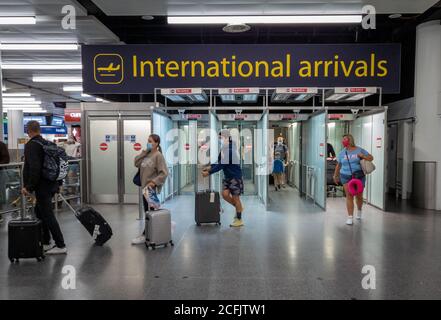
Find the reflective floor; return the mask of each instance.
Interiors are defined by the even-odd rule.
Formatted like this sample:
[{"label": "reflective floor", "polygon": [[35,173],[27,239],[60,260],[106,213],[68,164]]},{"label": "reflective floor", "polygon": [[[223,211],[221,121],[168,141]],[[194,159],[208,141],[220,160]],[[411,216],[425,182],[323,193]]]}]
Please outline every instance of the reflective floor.
[{"label": "reflective floor", "polygon": [[[299,299],[441,299],[441,215],[431,212],[404,210],[392,213],[384,213],[371,207],[365,207],[364,221],[351,227],[345,225],[344,201],[340,199],[329,199],[327,213],[298,197],[294,190],[284,190],[277,193],[271,192],[272,204],[271,211],[266,212],[256,197],[245,197],[244,229],[230,229],[228,225],[233,216],[232,208],[225,204],[221,227],[211,226],[195,227],[193,217],[194,199],[191,195],[178,197],[165,205],[171,209],[176,226],[174,233],[175,247],[151,251],[142,246],[131,246],[129,241],[141,231],[141,222],[137,221],[137,206],[97,206],[112,226],[115,234],[105,247],[94,247],[88,235],[70,212],[60,213],[60,219],[69,251],[68,256],[48,257],[41,263],[31,260],[13,266],[7,259],[7,238],[6,225],[0,226],[0,299]],[[362,268],[366,265],[374,266],[376,273],[376,290],[364,290],[362,286]],[[62,270],[68,264],[76,269],[76,290],[62,289]]]}]

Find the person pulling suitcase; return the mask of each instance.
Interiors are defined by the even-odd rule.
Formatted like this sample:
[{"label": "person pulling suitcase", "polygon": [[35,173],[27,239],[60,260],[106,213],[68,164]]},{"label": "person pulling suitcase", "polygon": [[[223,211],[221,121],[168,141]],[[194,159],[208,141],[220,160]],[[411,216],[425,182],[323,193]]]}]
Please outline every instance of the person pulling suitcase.
[{"label": "person pulling suitcase", "polygon": [[230,226],[231,227],[242,227],[244,224],[242,219],[243,207],[240,197],[243,193],[244,186],[243,184],[242,171],[240,165],[239,153],[237,149],[237,145],[234,143],[230,134],[229,130],[225,129],[219,132],[219,138],[221,146],[221,150],[219,154],[217,163],[210,166],[211,167],[202,171],[202,176],[206,177],[222,170],[224,174],[222,197],[235,208],[236,214],[234,219]]}]

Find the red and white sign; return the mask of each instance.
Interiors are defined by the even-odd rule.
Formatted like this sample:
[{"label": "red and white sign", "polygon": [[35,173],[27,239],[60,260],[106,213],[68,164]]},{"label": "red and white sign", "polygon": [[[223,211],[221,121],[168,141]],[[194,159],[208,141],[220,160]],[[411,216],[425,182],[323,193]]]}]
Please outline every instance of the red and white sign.
[{"label": "red and white sign", "polygon": [[280,114],[280,120],[294,120],[298,117],[297,116],[296,114]]},{"label": "red and white sign", "polygon": [[81,122],[81,112],[80,110],[72,109],[65,109],[65,122],[68,123],[76,123]]},{"label": "red and white sign", "polygon": [[373,94],[377,93],[377,88],[375,87],[339,87],[335,88],[335,93],[338,94],[361,94],[359,93]]},{"label": "red and white sign", "polygon": [[342,114],[330,114],[329,113],[328,118],[334,120],[339,120],[344,118],[344,115]]},{"label": "red and white sign", "polygon": [[207,151],[209,149],[209,145],[208,144],[204,144],[199,148],[203,151]]},{"label": "red and white sign", "polygon": [[376,142],[376,148],[382,148],[382,139],[381,137],[377,137]]},{"label": "red and white sign", "polygon": [[190,150],[190,145],[191,144],[187,143],[184,145],[184,149],[187,151]]},{"label": "red and white sign", "polygon": [[259,94],[260,91],[259,88],[220,88],[219,87],[218,92],[220,95],[231,94]]},{"label": "red and white sign", "polygon": [[136,151],[140,151],[142,147],[140,143],[136,143],[133,145],[133,149]]},{"label": "red and white sign", "polygon": [[202,94],[202,89],[200,88],[172,88],[168,89],[161,89],[161,94],[164,95],[185,95]]},{"label": "red and white sign", "polygon": [[247,115],[245,114],[236,114],[235,116],[234,114],[234,119],[237,120],[243,120],[247,119]]},{"label": "red and white sign", "polygon": [[202,114],[186,114],[184,117],[188,120],[198,120],[202,119]]},{"label": "red and white sign", "polygon": [[106,143],[101,143],[99,147],[101,151],[106,151],[108,148],[108,144]]},{"label": "red and white sign", "polygon": [[293,94],[317,94],[318,92],[318,88],[308,87],[285,87],[283,88],[276,88],[276,94],[292,93]]}]

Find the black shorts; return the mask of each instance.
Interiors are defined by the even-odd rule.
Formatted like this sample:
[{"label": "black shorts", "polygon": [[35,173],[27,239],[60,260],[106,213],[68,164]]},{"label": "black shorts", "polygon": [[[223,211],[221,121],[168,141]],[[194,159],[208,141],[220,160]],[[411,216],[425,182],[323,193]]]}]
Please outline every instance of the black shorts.
[{"label": "black shorts", "polygon": [[239,195],[243,194],[244,188],[243,179],[241,178],[233,178],[231,179],[224,179],[223,182],[223,190],[229,190],[231,194],[235,196],[241,196]]}]

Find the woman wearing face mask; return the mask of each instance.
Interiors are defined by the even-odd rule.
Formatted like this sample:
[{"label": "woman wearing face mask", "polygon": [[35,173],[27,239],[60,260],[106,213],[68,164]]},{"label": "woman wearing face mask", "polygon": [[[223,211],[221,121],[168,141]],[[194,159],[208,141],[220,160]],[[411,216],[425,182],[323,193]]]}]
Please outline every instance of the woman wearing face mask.
[{"label": "woman wearing face mask", "polygon": [[[148,139],[147,148],[139,155],[134,159],[135,166],[140,169],[141,187],[142,188],[148,187],[155,190],[159,195],[168,175],[168,169],[160,144],[160,137],[155,134],[151,134]],[[132,244],[145,244],[145,235],[144,234],[132,240]],[[143,202],[144,210],[149,211],[147,200],[143,197]]]},{"label": "woman wearing face mask", "polygon": [[[373,156],[369,154],[366,150],[355,145],[354,139],[352,135],[348,134],[343,137],[342,143],[344,148],[339,154],[337,158],[338,163],[334,173],[334,182],[343,184],[346,196],[346,202],[348,217],[346,224],[349,225],[353,225],[354,202],[354,198],[350,193],[348,187],[349,182],[353,177],[361,180],[364,187],[366,179],[360,163],[361,160],[373,161]],[[363,194],[359,194],[356,196],[357,212],[356,219],[361,220],[362,216]]]}]

